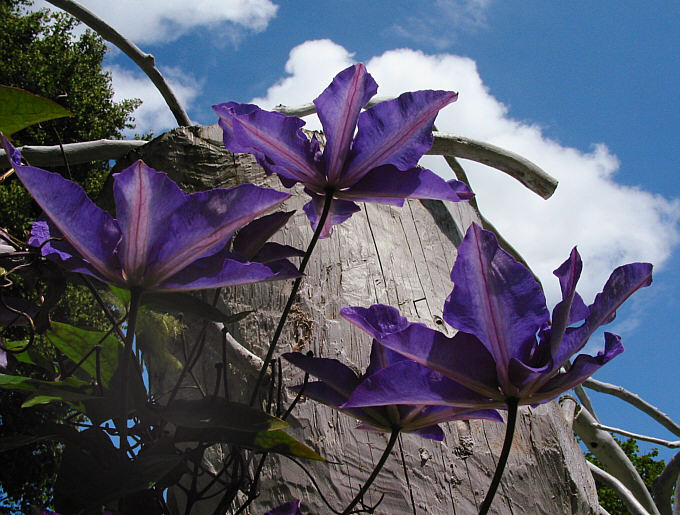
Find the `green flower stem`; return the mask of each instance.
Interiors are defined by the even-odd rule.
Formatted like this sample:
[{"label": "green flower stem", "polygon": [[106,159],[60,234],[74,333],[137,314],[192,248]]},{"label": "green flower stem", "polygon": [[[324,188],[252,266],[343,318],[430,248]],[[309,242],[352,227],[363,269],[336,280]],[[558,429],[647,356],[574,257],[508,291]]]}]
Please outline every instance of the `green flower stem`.
[{"label": "green flower stem", "polygon": [[131,295],[127,328],[125,339],[125,347],[123,353],[121,367],[121,397],[120,444],[120,449],[126,454],[128,449],[127,434],[128,402],[128,390],[130,359],[135,332],[138,312],[140,307],[141,291],[137,289],[131,289]]},{"label": "green flower stem", "polygon": [[370,476],[358,493],[342,513],[342,515],[346,515],[350,513],[353,508],[359,503],[374,481],[383,467],[395,444],[397,443],[400,432],[399,428],[393,429],[386,447],[382,455]]},{"label": "green flower stem", "polygon": [[[250,401],[250,406],[254,405],[259,391],[276,348],[279,339],[291,308],[302,281],[302,277],[298,277],[295,281],[287,302],[285,307],[282,313],[262,366],[253,392]],[[326,193],[323,210],[316,229],[306,251],[298,270],[302,274],[305,269],[326,222],[332,204],[333,196],[333,191]]]},{"label": "green flower stem", "polygon": [[506,400],[508,412],[508,417],[506,423],[506,432],[503,446],[491,484],[484,500],[479,510],[479,515],[486,515],[490,507],[501,479],[508,458],[514,435],[518,410],[519,399],[510,398]]}]

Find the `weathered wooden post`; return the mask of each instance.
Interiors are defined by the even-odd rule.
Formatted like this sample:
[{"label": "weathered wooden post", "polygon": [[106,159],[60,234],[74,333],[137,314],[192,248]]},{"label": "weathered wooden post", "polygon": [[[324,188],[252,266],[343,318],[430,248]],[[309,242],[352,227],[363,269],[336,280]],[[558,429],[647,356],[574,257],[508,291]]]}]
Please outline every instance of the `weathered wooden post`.
[{"label": "weathered wooden post", "polygon": [[[440,201],[407,201],[402,209],[367,204],[348,222],[335,227],[333,237],[319,242],[278,350],[312,350],[316,356],[335,358],[362,371],[367,365],[370,340],[338,315],[339,308],[351,305],[367,306],[379,302],[397,306],[406,317],[448,331],[439,319],[444,302],[452,287],[449,277],[459,243],[471,221],[480,222],[477,212],[467,203],[447,204]],[[474,514],[488,487],[503,441],[504,425],[487,421],[458,422],[446,424],[444,443],[431,442],[412,435],[405,434],[365,500],[371,506],[384,497],[375,513]],[[491,513],[580,514],[598,513],[596,489],[586,462],[557,403],[553,402],[534,408],[522,408],[508,465]],[[387,442],[386,436],[355,430],[355,420],[307,400],[298,404],[291,416],[292,434],[327,458],[329,463],[305,463],[331,506],[341,510],[362,485]],[[249,155],[233,155],[223,148],[220,128],[212,126],[175,129],[131,153],[119,168],[140,157],[153,168],[164,171],[189,191],[248,182],[279,188],[278,178],[266,176]],[[256,310],[253,314],[228,329],[231,336],[255,355],[263,356],[290,288],[286,281],[230,289],[222,296],[228,311]],[[270,457],[261,479],[260,494],[247,513],[260,514],[287,500],[302,499],[305,513],[330,513],[305,473],[295,462],[279,455]],[[244,353],[235,353],[236,345],[230,350],[229,391],[233,399],[247,401],[257,371]],[[297,211],[290,223],[277,235],[279,241],[304,249],[312,233],[301,207],[305,201],[302,195],[292,197],[283,208]],[[208,385],[214,385],[215,363],[221,361],[221,328],[211,324],[204,353],[194,372]],[[292,386],[303,380],[300,371],[284,364],[285,383]],[[162,393],[162,383],[151,387]]]}]

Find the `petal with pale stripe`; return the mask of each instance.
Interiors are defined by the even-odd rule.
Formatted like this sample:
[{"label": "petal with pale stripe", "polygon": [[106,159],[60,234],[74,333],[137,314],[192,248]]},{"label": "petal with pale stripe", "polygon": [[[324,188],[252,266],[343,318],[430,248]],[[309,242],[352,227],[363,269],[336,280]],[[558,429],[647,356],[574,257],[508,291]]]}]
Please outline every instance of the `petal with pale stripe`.
[{"label": "petal with pale stripe", "polygon": [[331,83],[314,102],[326,137],[326,146],[324,152],[326,168],[326,175],[329,183],[335,184],[344,169],[346,159],[351,146],[359,115],[363,107],[376,93],[378,87],[362,63],[349,67],[337,74]]}]

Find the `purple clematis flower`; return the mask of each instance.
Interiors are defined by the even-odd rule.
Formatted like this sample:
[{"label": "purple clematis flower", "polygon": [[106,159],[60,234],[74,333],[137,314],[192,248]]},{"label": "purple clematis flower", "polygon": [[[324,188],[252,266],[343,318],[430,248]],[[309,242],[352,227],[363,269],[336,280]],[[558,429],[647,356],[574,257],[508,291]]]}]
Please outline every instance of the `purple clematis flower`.
[{"label": "purple clematis flower", "polygon": [[[583,265],[575,248],[569,258],[554,273],[559,279],[563,298],[553,310],[551,322],[542,289],[530,271],[499,247],[495,235],[472,224],[459,248],[458,256],[451,273],[454,289],[444,305],[444,320],[459,332],[450,338],[419,323],[393,323],[401,317],[396,309],[389,306],[375,305],[369,308],[351,307],[340,310],[343,316],[375,338],[381,345],[431,369],[428,377],[411,375],[414,365],[411,361],[398,362],[374,375],[357,389],[344,407],[376,406],[398,401],[405,404],[480,407],[503,407],[509,401],[533,405],[546,402],[581,383],[623,350],[620,337],[606,332],[604,349],[594,355],[578,354],[572,364],[569,359],[581,350],[597,328],[614,320],[617,308],[635,291],[652,283],[652,264],[635,263],[616,268],[592,305],[586,306],[575,289]],[[460,394],[461,384],[482,397],[479,403]]]},{"label": "purple clematis flower", "polygon": [[[266,211],[287,199],[291,195],[247,184],[228,189],[217,189],[191,194],[184,193],[165,173],[156,171],[139,161],[114,177],[114,195],[117,218],[96,206],[86,195],[80,186],[56,174],[35,167],[21,165],[21,154],[3,136],[3,145],[17,175],[47,216],[47,220],[34,223],[29,244],[41,247],[42,255],[59,262],[69,270],[90,275],[104,282],[129,289],[167,291],[204,289],[269,280],[284,279],[300,276],[294,266],[285,260],[275,259],[266,264],[247,261],[244,256],[228,251],[225,247],[235,232]],[[261,226],[255,233],[263,232]]]},{"label": "purple clematis flower", "polygon": [[287,502],[271,510],[263,515],[304,515],[300,509],[300,500],[293,501]]},{"label": "purple clematis flower", "polygon": [[361,208],[354,202],[372,202],[402,206],[405,198],[422,198],[458,201],[471,199],[474,195],[465,184],[454,180],[447,182],[429,170],[417,168],[417,162],[433,143],[432,127],[439,110],[457,99],[457,93],[431,90],[405,93],[396,99],[380,103],[363,112],[360,111],[376,93],[377,85],[362,63],[341,71],[324,92],[314,101],[325,135],[325,147],[323,152],[315,135],[310,142],[300,128],[306,123],[299,118],[262,110],[255,105],[230,102],[212,106],[220,118],[226,148],[232,152],[253,154],[267,173],[276,173],[287,188],[300,181],[312,199],[304,208],[313,228],[317,227],[326,198],[331,194],[333,199],[321,237],[329,237],[333,225],[341,224]]},{"label": "purple clematis flower", "polygon": [[[360,377],[348,367],[337,360],[333,359],[311,357],[297,352],[283,354],[284,359],[321,380],[306,384],[303,392],[306,396],[356,418],[360,420],[359,429],[390,433],[396,429],[405,432],[413,432],[424,438],[441,441],[444,437],[443,431],[437,424],[453,420],[461,420],[479,418],[502,421],[498,413],[491,409],[478,410],[446,406],[403,405],[398,400],[382,403],[391,405],[371,408],[344,408],[343,404],[352,396],[352,392],[375,374],[388,370],[396,364],[407,362],[412,363],[411,374],[429,376],[430,370],[382,346],[374,340],[371,352],[370,363],[365,373]],[[481,396],[462,387],[458,387],[461,397],[470,396],[477,402]],[[294,391],[300,391],[302,385],[290,388]],[[397,382],[401,378],[392,378]]]}]

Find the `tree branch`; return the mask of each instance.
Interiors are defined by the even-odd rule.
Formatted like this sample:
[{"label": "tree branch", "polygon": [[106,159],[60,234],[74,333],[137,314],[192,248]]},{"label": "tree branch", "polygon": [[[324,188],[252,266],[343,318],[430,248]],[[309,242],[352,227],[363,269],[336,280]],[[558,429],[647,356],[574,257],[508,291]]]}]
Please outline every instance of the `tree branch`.
[{"label": "tree branch", "polygon": [[[247,349],[228,332],[226,332],[226,350],[230,359],[229,363],[242,372],[250,376],[256,377],[259,373],[264,363],[262,359]],[[215,323],[216,327],[221,331],[224,326],[220,323]]]},{"label": "tree branch", "polygon": [[676,441],[670,441],[648,436],[634,433],[621,429],[600,424],[595,424],[596,428],[612,433],[620,434],[627,437],[662,445],[666,447],[673,448],[680,448],[680,440]]},{"label": "tree branch", "polygon": [[590,378],[582,384],[591,389],[602,393],[606,393],[617,397],[625,401],[639,409],[650,416],[677,436],[680,436],[680,426],[676,423],[667,415],[654,406],[635,394],[627,390],[620,386],[603,382]]},{"label": "tree branch", "polygon": [[578,385],[573,389],[581,403],[588,411],[599,424],[599,419],[596,414],[593,406],[589,396],[585,391],[582,385]]},{"label": "tree branch", "polygon": [[[70,164],[79,164],[120,158],[132,150],[140,147],[149,142],[142,140],[109,140],[104,139],[92,141],[66,144],[62,145],[64,152]],[[18,147],[24,158],[34,166],[47,166],[64,165],[60,145],[48,146],[28,146]],[[0,166],[5,167],[9,166],[4,150],[0,150]]]},{"label": "tree branch", "polygon": [[673,493],[673,486],[676,481],[680,481],[680,451],[668,462],[665,468],[658,477],[654,480],[652,489],[656,505],[662,515],[674,515],[680,512],[680,490],[676,485],[674,508],[671,507],[671,497]]},{"label": "tree branch", "polygon": [[649,513],[659,515],[659,511],[654,503],[650,494],[634,466],[623,450],[616,442],[610,434],[596,427],[597,422],[587,410],[581,409],[574,419],[574,430],[590,450],[609,471],[617,479],[627,488]]},{"label": "tree branch", "polygon": [[453,156],[478,162],[495,168],[509,175],[529,189],[545,199],[550,198],[556,189],[558,181],[549,175],[536,165],[522,156],[488,143],[479,141],[456,135],[440,132],[435,132],[434,137],[434,143],[428,154]]},{"label": "tree branch", "polygon": [[591,472],[596,479],[616,492],[619,497],[624,503],[632,515],[649,515],[649,513],[640,503],[630,491],[623,484],[623,483],[613,476],[590,462],[587,462],[588,467],[590,468]]},{"label": "tree branch", "polygon": [[153,55],[144,52],[96,15],[73,0],[46,0],[50,3],[67,12],[90,27],[103,38],[116,46],[132,59],[145,73],[160,92],[173,114],[179,126],[189,126],[191,123],[187,114],[169,85],[155,65],[155,60]]}]

